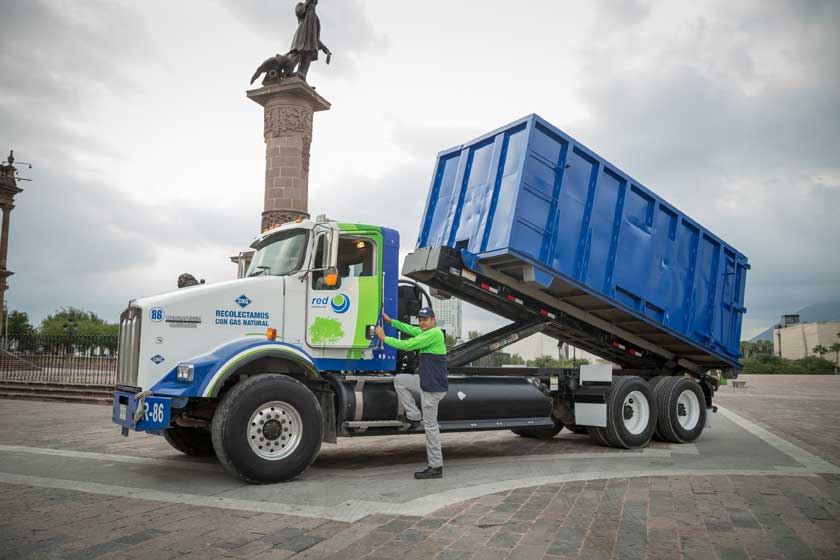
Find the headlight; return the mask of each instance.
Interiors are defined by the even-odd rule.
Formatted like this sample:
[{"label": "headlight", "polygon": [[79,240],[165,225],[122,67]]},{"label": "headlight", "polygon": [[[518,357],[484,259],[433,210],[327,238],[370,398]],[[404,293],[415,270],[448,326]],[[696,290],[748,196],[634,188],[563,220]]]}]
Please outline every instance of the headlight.
[{"label": "headlight", "polygon": [[177,380],[183,382],[192,382],[194,374],[194,364],[179,364],[177,370]]}]

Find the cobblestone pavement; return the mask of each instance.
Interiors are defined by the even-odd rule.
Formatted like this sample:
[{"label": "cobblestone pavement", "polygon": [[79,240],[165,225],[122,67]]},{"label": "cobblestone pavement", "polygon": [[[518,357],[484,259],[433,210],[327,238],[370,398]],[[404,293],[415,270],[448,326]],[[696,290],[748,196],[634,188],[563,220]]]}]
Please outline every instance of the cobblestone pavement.
[{"label": "cobblestone pavement", "polygon": [[[342,558],[441,558],[840,558],[840,480],[836,433],[840,412],[840,377],[747,377],[746,389],[722,388],[717,400],[726,409],[696,445],[678,449],[659,443],[645,456],[596,447],[586,438],[564,433],[548,443],[517,438],[508,433],[448,434],[444,442],[448,472],[444,481],[413,482],[409,473],[423,461],[422,437],[361,438],[326,447],[308,475],[298,482],[248,488],[229,478],[216,465],[179,456],[157,437],[118,438],[105,407],[0,401],[0,558],[182,558]],[[322,515],[293,515],[276,509],[291,495],[318,505],[325,497],[301,492],[296,488],[358,486],[372,498],[391,503],[377,490],[393,477],[401,483],[409,501],[441,500],[446,504],[421,515],[375,513],[350,521],[336,520],[335,511],[325,506]],[[491,483],[465,499],[453,500],[485,478],[516,469],[522,470],[495,491]],[[398,509],[404,505],[399,495],[390,498]]]}]

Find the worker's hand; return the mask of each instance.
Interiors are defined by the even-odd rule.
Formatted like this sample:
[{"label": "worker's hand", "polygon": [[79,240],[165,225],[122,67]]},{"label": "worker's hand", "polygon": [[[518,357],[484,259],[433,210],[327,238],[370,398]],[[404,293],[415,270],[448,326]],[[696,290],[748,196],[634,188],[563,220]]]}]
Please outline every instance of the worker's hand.
[{"label": "worker's hand", "polygon": [[382,318],[385,323],[390,324],[391,324],[392,320],[393,319],[389,316],[383,311],[382,314]]},{"label": "worker's hand", "polygon": [[381,326],[377,326],[375,329],[375,333],[378,338],[383,342],[386,336],[384,330]]}]

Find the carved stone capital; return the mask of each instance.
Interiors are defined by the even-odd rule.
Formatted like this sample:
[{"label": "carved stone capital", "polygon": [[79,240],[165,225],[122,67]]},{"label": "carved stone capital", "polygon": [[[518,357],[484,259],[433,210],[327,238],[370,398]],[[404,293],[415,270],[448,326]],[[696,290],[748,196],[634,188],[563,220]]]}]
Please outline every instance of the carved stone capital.
[{"label": "carved stone capital", "polygon": [[309,218],[309,213],[291,210],[281,210],[279,211],[264,211],[262,215],[261,230],[272,227],[274,225],[287,223],[295,220],[299,218],[305,219]]},{"label": "carved stone capital", "polygon": [[298,105],[282,104],[266,106],[264,117],[264,134],[266,138],[271,137],[277,137],[293,135],[300,135],[311,141],[312,133],[313,113],[310,108]]}]

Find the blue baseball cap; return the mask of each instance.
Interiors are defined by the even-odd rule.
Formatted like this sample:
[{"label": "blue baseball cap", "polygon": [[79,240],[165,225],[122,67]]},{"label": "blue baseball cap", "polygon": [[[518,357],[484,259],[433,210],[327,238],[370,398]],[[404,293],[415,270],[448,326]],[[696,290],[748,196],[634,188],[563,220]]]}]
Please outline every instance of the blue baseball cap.
[{"label": "blue baseball cap", "polygon": [[424,307],[419,310],[419,311],[417,316],[426,318],[429,317],[434,317],[435,315],[433,309],[430,307]]}]

